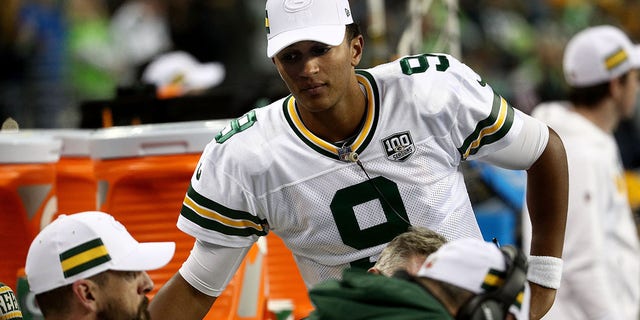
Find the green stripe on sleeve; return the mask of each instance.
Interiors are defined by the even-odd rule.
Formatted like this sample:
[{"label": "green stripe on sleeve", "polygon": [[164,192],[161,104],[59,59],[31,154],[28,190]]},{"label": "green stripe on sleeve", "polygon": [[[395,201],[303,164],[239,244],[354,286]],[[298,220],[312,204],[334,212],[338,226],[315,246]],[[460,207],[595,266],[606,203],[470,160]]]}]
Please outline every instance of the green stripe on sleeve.
[{"label": "green stripe on sleeve", "polygon": [[508,104],[507,114],[505,122],[499,130],[493,134],[482,137],[482,138],[478,147],[474,148],[470,151],[470,155],[476,154],[484,145],[488,145],[501,139],[509,132],[513,123],[515,113],[512,107]]},{"label": "green stripe on sleeve", "polygon": [[[209,219],[200,215],[187,206],[183,204],[180,214],[187,219],[191,221],[201,227],[205,229],[216,231],[226,235],[235,236],[241,236],[245,237],[254,235],[259,236],[263,236],[267,235],[267,231],[268,229],[264,227],[260,230],[253,228],[248,227],[238,228],[229,226],[219,222],[215,220]],[[266,221],[262,224],[266,226]]]},{"label": "green stripe on sleeve", "polygon": [[470,155],[476,154],[481,147],[483,146],[497,141],[504,137],[512,127],[514,116],[514,109],[506,102],[506,114],[504,121],[499,129],[492,133],[487,134],[483,134],[483,131],[488,130],[497,124],[498,118],[500,115],[502,98],[498,95],[494,93],[494,96],[491,113],[484,119],[479,122],[478,123],[475,129],[465,140],[462,145],[458,150],[464,160]]},{"label": "green stripe on sleeve", "polygon": [[247,212],[228,208],[199,194],[191,185],[187,192],[180,214],[184,217],[203,228],[220,232],[225,234],[241,236],[257,235],[259,236],[266,235],[268,230],[266,220],[257,217]]}]

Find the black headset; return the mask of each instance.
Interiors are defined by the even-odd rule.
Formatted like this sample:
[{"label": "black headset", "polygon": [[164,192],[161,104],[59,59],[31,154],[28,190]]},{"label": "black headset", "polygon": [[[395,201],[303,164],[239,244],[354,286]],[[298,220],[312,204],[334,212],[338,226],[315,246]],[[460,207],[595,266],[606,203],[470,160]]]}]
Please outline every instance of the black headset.
[{"label": "black headset", "polygon": [[494,290],[479,294],[474,296],[460,308],[456,316],[456,320],[492,320],[503,319],[507,316],[509,307],[515,302],[518,296],[524,289],[528,264],[526,257],[522,251],[513,246],[503,246],[499,248],[504,255],[507,266],[504,283]]},{"label": "black headset", "polygon": [[[503,320],[508,314],[508,309],[516,300],[518,296],[524,289],[528,264],[527,259],[522,251],[513,246],[501,246],[499,250],[503,253],[507,267],[505,272],[504,283],[496,289],[483,293],[475,295],[460,308],[456,316],[456,320]],[[416,277],[411,275],[404,270],[399,270],[392,276],[405,280],[416,283],[431,294],[429,290],[421,285],[416,279]]]}]

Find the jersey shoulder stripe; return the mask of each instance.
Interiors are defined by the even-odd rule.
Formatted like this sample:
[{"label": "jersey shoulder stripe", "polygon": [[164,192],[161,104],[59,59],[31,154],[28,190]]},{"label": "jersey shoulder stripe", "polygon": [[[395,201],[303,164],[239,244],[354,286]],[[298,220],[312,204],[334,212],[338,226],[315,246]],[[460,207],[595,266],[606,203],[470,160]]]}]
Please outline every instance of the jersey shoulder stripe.
[{"label": "jersey shoulder stripe", "polygon": [[238,236],[248,236],[252,235],[263,236],[267,234],[268,230],[266,220],[262,220],[250,213],[228,208],[199,194],[192,186],[190,186],[184,199],[180,215],[199,226],[205,229],[216,231],[224,234]]},{"label": "jersey shoulder stripe", "polygon": [[509,131],[513,123],[514,115],[514,109],[508,104],[504,98],[494,93],[494,97],[491,111],[489,115],[478,123],[474,131],[465,139],[463,144],[458,150],[462,157],[462,159],[466,159],[470,155],[475,154],[483,146],[499,140],[505,136]]}]

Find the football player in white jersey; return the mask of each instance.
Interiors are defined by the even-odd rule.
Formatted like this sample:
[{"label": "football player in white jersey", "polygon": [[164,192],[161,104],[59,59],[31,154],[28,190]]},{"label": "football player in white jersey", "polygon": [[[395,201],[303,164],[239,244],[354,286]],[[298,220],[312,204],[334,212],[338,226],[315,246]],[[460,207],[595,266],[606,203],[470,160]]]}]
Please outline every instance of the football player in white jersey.
[{"label": "football player in white jersey", "polygon": [[450,239],[481,237],[458,164],[467,159],[482,159],[507,168],[527,170],[529,206],[534,228],[532,255],[543,258],[532,264],[533,299],[532,314],[537,319],[551,306],[555,293],[554,280],[561,271],[561,257],[567,205],[567,170],[564,149],[557,135],[540,122],[513,108],[465,64],[446,54],[425,54],[409,56],[366,70],[355,70],[362,56],[363,38],[353,21],[347,0],[268,0],[266,5],[268,42],[268,54],[292,94],[265,107],[256,109],[233,121],[206,148],[191,180],[178,221],[179,228],[197,239],[190,256],[179,271],[155,296],[150,307],[154,319],[201,319],[230,280],[252,244],[269,232],[275,232],[291,250],[308,288],[325,279],[340,277],[342,270],[350,266],[371,267],[387,242],[413,225],[428,227]]}]

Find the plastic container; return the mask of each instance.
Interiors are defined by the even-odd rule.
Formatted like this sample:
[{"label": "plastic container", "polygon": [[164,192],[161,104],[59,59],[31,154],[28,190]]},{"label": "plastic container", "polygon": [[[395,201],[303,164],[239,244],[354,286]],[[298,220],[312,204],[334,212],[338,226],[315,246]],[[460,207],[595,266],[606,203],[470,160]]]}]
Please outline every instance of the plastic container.
[{"label": "plastic container", "polygon": [[57,210],[56,183],[56,171],[55,166],[60,157],[61,141],[51,137],[30,135],[19,133],[0,133],[0,227],[3,231],[0,235],[0,242],[4,246],[3,257],[0,261],[0,281],[6,283],[11,287],[15,287],[17,273],[24,265],[29,245],[42,227],[48,223]]},{"label": "plastic container", "polygon": [[[266,237],[267,243],[267,260],[269,292],[269,302],[273,305],[277,306],[281,305],[283,301],[287,301],[291,302],[291,316],[295,319],[305,319],[314,308],[309,298],[307,288],[298,269],[294,258],[291,252],[277,235],[271,233]],[[273,313],[275,318],[273,320],[277,318],[279,313],[271,309],[269,314]]]},{"label": "plastic container", "polygon": [[49,136],[61,140],[62,144],[59,161],[56,164],[56,182],[58,202],[58,214],[70,214],[79,212],[96,210],[97,184],[93,170],[93,162],[90,157],[89,142],[91,136],[94,130],[84,129],[51,129],[41,130],[27,130],[22,132],[26,134],[41,135]]},{"label": "plastic container", "polygon": [[62,146],[61,157],[56,166],[57,178],[57,185],[59,214],[70,214],[85,211],[96,210],[97,184],[93,170],[93,162],[90,157],[89,146],[89,140],[93,130],[78,130],[59,130],[52,133],[55,137],[60,138],[63,142]]}]

